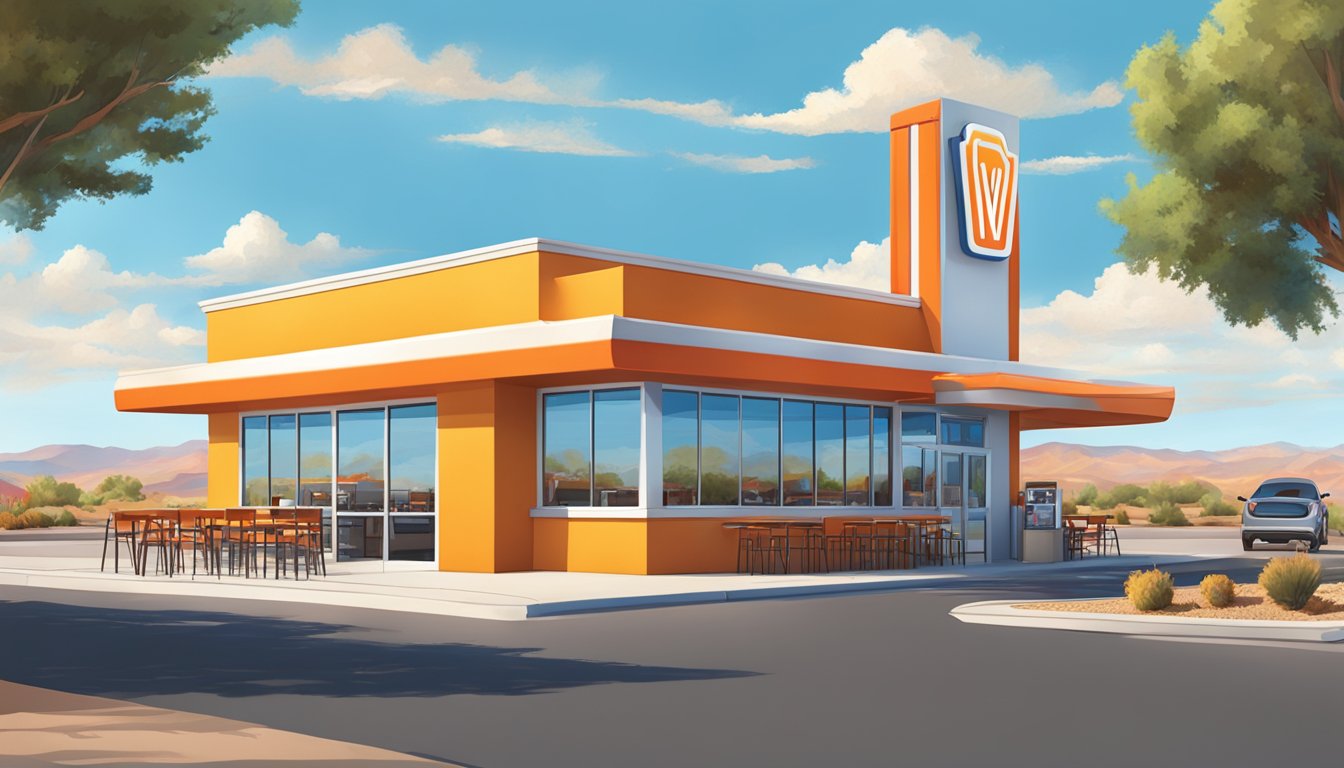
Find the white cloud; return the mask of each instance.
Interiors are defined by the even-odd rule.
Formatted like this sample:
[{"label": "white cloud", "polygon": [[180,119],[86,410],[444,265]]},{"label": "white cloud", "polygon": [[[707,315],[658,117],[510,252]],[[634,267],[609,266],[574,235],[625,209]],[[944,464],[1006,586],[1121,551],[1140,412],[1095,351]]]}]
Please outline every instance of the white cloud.
[{"label": "white cloud", "polygon": [[556,104],[565,100],[546,86],[531,71],[520,71],[498,80],[480,74],[473,54],[458,46],[446,45],[422,61],[412,50],[401,29],[391,24],[381,24],[344,37],[334,54],[306,60],[282,36],[263,39],[246,52],[223,59],[210,66],[208,75],[220,77],[266,77],[281,85],[298,87],[304,94],[342,99],[377,99],[392,93],[403,93],[427,101],[469,100],[498,100]]},{"label": "white cloud", "polygon": [[491,127],[475,133],[442,135],[437,138],[443,142],[464,144],[481,147],[511,149],[520,151],[591,156],[628,157],[635,153],[604,142],[593,135],[586,124],[579,122],[558,123],[552,122]]},{"label": "white cloud", "polygon": [[26,233],[17,233],[0,244],[0,266],[17,266],[25,264],[30,258],[34,251],[34,246]]},{"label": "white cloud", "polygon": [[754,265],[752,269],[762,273],[793,277],[820,282],[864,288],[881,291],[890,291],[890,262],[889,239],[885,238],[880,243],[860,242],[853,250],[847,260],[841,262],[831,259],[820,265],[806,265],[791,271],[779,263],[770,262]]},{"label": "white cloud", "polygon": [[1344,385],[1344,372],[1331,377],[1332,368],[1312,361],[1329,361],[1344,369],[1344,324],[1336,323],[1319,335],[1303,335],[1295,342],[1269,323],[1252,328],[1229,325],[1202,287],[1189,294],[1176,283],[1160,280],[1155,269],[1135,274],[1122,262],[1107,268],[1086,295],[1068,289],[1043,306],[1024,308],[1020,316],[1022,361],[1086,371],[1103,378],[1148,380],[1177,386],[1177,407],[1185,411],[1212,410],[1322,396]]},{"label": "white cloud", "polygon": [[1103,156],[1094,155],[1082,156],[1072,156],[1064,155],[1022,162],[1022,173],[1040,175],[1068,175],[1093,170],[1110,164],[1136,161],[1136,157],[1130,154]]},{"label": "white cloud", "polygon": [[672,153],[677,157],[694,164],[726,172],[755,174],[814,168],[816,164],[811,157],[791,158],[772,158],[766,155],[751,157],[728,155],[685,153]]},{"label": "white cloud", "polygon": [[814,135],[842,132],[882,132],[888,130],[891,113],[938,97],[947,97],[1007,112],[1026,118],[1051,117],[1119,104],[1124,94],[1116,83],[1108,80],[1085,92],[1064,92],[1051,73],[1037,63],[1014,67],[977,50],[980,40],[975,34],[953,39],[938,29],[927,28],[914,32],[899,27],[891,29],[861,53],[858,60],[845,67],[842,86],[808,93],[799,108],[779,113],[744,115],[733,119],[735,125],[801,135]]},{"label": "white cloud", "polygon": [[379,99],[394,93],[422,101],[492,100],[634,110],[675,117],[712,126],[734,126],[801,135],[887,131],[889,114],[943,95],[1029,118],[1071,114],[1118,104],[1123,95],[1117,83],[1107,80],[1088,91],[1066,92],[1047,69],[1035,62],[1014,66],[977,50],[981,40],[973,34],[954,39],[934,27],[913,31],[897,27],[888,31],[844,69],[841,86],[807,93],[798,108],[776,113],[737,114],[719,98],[687,103],[650,97],[601,99],[593,95],[602,83],[596,75],[567,76],[523,70],[495,79],[481,73],[475,57],[464,48],[447,44],[427,58],[419,58],[397,26],[385,23],[344,37],[332,54],[310,58],[299,55],[284,37],[270,37],[209,67],[210,77],[265,77],[280,85],[297,87],[307,95],[340,99]]},{"label": "white cloud", "polygon": [[312,273],[341,266],[352,260],[369,256],[372,252],[359,248],[342,247],[338,236],[321,231],[306,243],[293,243],[275,219],[255,210],[242,217],[238,223],[229,227],[220,246],[202,254],[188,257],[183,261],[187,269],[205,273],[178,279],[180,283],[199,285],[222,285],[260,282],[275,283],[300,279]]}]

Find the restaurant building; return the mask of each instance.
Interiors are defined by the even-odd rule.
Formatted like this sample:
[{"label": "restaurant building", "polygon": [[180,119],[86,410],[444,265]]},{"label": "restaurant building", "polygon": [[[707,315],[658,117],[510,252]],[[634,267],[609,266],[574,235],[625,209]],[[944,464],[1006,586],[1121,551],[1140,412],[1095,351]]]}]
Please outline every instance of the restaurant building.
[{"label": "restaurant building", "polygon": [[209,506],[300,505],[326,509],[339,557],[421,561],[449,571],[565,570],[644,574],[732,571],[737,537],[723,521],[751,516],[821,518],[935,511],[950,517],[973,559],[1009,557],[1021,430],[1156,422],[1169,417],[1175,395],[1171,388],[1090,380],[1072,372],[1018,363],[1017,121],[1012,116],[941,99],[891,117],[891,291],[868,290],[541,239],[529,239],[205,301],[207,363],[122,374],[114,392],[118,410],[209,414]]}]

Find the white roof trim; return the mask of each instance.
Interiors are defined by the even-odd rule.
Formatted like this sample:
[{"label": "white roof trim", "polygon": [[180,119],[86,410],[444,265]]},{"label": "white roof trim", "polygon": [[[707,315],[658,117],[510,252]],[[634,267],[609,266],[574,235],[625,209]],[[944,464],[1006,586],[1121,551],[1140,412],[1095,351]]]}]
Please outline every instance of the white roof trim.
[{"label": "white roof trim", "polygon": [[114,389],[123,390],[321,371],[337,371],[348,368],[597,341],[620,340],[716,349],[911,370],[956,374],[1007,373],[1087,382],[1084,373],[1005,361],[798,338],[605,315],[564,321],[540,321],[435,334],[269,356],[121,373]]},{"label": "white roof trim", "polygon": [[540,238],[528,238],[500,244],[408,262],[340,274],[201,301],[198,306],[206,313],[415,275],[532,252],[541,251],[687,273],[783,288],[913,307],[921,305],[917,298],[869,289],[823,283],[787,276],[772,275],[751,270],[634,253]]}]

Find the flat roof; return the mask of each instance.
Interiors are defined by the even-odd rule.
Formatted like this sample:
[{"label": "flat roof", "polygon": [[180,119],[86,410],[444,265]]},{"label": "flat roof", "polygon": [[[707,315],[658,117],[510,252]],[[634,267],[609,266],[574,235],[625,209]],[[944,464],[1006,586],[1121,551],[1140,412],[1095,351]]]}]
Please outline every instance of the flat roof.
[{"label": "flat roof", "polygon": [[870,289],[825,283],[788,276],[774,275],[751,270],[616,250],[541,238],[528,238],[519,240],[407,262],[328,276],[200,301],[198,306],[206,313],[221,310],[274,301],[404,277],[539,251],[694,274],[717,278],[808,292],[914,307],[921,305],[918,298]]}]

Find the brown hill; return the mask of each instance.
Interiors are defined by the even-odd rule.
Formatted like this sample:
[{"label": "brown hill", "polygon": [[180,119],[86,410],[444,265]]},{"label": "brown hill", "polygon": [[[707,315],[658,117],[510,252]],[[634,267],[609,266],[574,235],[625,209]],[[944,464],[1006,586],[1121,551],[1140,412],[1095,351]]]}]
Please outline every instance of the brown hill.
[{"label": "brown hill", "polygon": [[158,484],[178,484],[185,489],[191,485],[178,479],[206,473],[206,440],[194,440],[175,446],[164,446],[138,450],[84,445],[49,445],[18,453],[0,453],[0,478],[22,487],[35,476],[51,475],[64,482],[72,482],[82,489],[91,490],[108,475],[125,474],[141,479],[147,489]]},{"label": "brown hill", "polygon": [[1264,478],[1279,475],[1305,476],[1314,480],[1325,490],[1336,490],[1344,495],[1344,447],[1312,448],[1279,442],[1264,445],[1234,448],[1220,451],[1182,451],[1124,446],[1086,446],[1062,443],[1048,443],[1022,450],[1021,458],[1023,480],[1057,480],[1070,493],[1090,483],[1103,490],[1122,483],[1146,485],[1158,480],[1170,482],[1201,480],[1217,486],[1226,496],[1248,493]]}]

